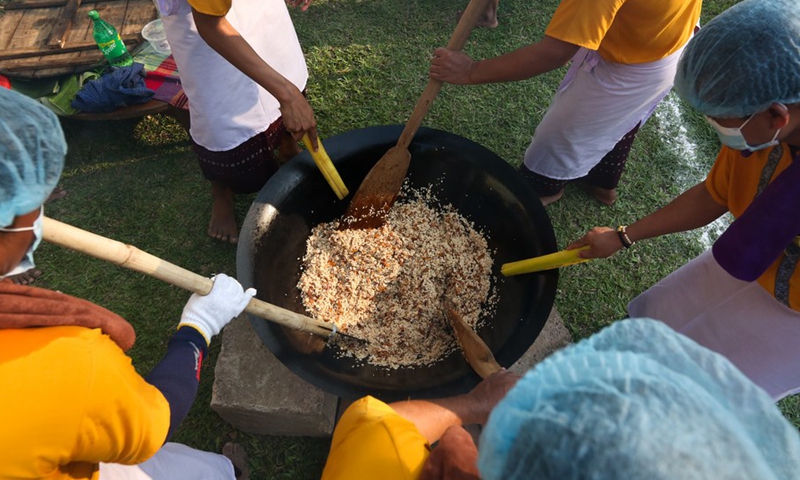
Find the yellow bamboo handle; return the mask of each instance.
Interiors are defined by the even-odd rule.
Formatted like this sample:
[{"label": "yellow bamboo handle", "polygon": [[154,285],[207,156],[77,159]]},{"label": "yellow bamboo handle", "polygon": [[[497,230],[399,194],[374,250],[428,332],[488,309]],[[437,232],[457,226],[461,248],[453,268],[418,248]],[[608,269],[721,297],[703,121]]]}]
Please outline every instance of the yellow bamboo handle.
[{"label": "yellow bamboo handle", "polygon": [[321,172],[329,185],[340,200],[345,198],[349,192],[324,148],[320,139],[317,140],[318,149],[315,153],[310,138],[307,133],[302,137],[302,141],[318,168]]},{"label": "yellow bamboo handle", "polygon": [[590,260],[578,257],[579,252],[591,248],[587,245],[577,249],[560,251],[555,253],[518,261],[503,264],[501,267],[501,273],[505,276],[510,276],[547,270],[584,262]]},{"label": "yellow bamboo handle", "polygon": [[[188,291],[202,295],[209,294],[213,285],[212,280],[156,257],[137,248],[75,227],[50,218],[44,217],[43,236],[46,241],[148,275]],[[333,330],[333,324],[301,315],[257,299],[252,298],[244,311],[266,319],[286,327],[319,335],[328,338]]]}]

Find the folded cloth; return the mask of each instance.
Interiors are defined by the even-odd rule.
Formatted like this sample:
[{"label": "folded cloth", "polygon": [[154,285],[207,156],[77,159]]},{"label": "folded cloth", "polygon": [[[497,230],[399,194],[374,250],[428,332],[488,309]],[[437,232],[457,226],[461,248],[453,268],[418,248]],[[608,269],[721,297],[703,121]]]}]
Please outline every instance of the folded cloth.
[{"label": "folded cloth", "polygon": [[715,242],[712,249],[715,260],[733,277],[745,281],[754,281],[760,277],[800,233],[800,165],[800,155],[797,155],[791,164],[773,181],[767,187]]},{"label": "folded cloth", "polygon": [[144,81],[145,75],[142,64],[135,62],[131,65],[124,67],[116,67],[109,73],[102,76],[97,80],[88,82],[77,94],[71,105],[81,111],[97,113],[109,112],[121,107],[146,103],[152,98],[155,92],[147,88]]},{"label": "folded cloth", "polygon": [[135,335],[133,327],[123,318],[104,308],[87,301],[58,292],[40,288],[18,285],[8,282],[0,282],[0,329],[16,329],[33,327],[78,326],[89,328],[98,328],[112,339],[124,352],[134,345]]}]

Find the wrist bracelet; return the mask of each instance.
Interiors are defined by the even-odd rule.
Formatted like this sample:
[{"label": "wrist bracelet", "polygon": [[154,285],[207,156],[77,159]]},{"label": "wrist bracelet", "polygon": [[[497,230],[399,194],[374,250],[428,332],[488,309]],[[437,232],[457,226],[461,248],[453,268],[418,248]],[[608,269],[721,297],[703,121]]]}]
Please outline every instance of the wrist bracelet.
[{"label": "wrist bracelet", "polygon": [[617,233],[620,240],[624,248],[629,248],[636,243],[631,240],[627,233],[627,225],[620,225],[617,229]]}]

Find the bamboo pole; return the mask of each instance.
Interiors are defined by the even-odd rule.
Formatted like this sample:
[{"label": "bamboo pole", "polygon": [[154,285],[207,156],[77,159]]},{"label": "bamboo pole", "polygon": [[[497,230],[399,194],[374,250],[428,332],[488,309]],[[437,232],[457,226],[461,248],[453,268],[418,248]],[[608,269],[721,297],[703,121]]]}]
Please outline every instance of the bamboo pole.
[{"label": "bamboo pole", "polygon": [[505,276],[511,276],[558,268],[588,261],[590,259],[579,258],[579,252],[590,249],[588,245],[572,250],[565,250],[537,257],[506,263],[501,266],[501,273]]},{"label": "bamboo pole", "polygon": [[[92,233],[47,217],[44,217],[43,236],[46,241],[153,277],[188,291],[202,295],[209,294],[213,285],[213,280],[194,273],[141,250],[133,246]],[[308,317],[254,298],[246,306],[245,311],[288,328],[311,333],[329,338],[334,330],[333,324]]]}]

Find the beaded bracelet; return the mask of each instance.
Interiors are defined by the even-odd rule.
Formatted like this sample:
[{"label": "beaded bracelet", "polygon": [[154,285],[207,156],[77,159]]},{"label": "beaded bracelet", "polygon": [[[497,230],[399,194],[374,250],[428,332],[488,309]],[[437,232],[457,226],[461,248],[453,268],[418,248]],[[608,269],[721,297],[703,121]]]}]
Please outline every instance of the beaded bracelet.
[{"label": "beaded bracelet", "polygon": [[617,229],[617,233],[622,244],[625,249],[629,248],[635,244],[630,238],[627,233],[627,225],[620,225]]}]

